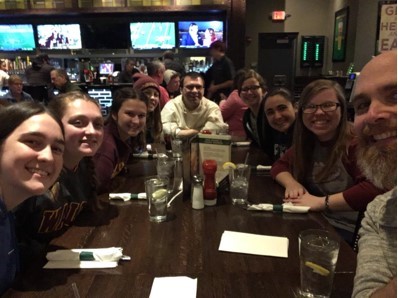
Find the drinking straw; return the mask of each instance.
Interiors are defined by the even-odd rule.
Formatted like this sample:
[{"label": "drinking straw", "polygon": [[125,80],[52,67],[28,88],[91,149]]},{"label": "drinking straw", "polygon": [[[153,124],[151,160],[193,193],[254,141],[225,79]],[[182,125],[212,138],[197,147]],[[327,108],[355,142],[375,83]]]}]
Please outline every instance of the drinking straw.
[{"label": "drinking straw", "polygon": [[247,152],[244,163],[246,166],[248,164],[249,154],[249,152]]},{"label": "drinking straw", "polygon": [[75,298],[80,298],[80,295],[76,284],[75,282],[71,284],[74,295]]},{"label": "drinking straw", "polygon": [[183,193],[183,190],[182,189],[180,190],[171,198],[167,204],[168,209],[170,207],[172,202],[181,194]]}]

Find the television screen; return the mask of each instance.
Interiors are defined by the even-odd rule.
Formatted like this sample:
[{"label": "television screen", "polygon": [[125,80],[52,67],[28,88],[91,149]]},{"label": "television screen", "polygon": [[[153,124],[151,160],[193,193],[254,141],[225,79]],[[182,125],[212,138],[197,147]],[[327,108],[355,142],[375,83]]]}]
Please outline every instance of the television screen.
[{"label": "television screen", "polygon": [[42,49],[81,49],[82,47],[80,28],[79,24],[50,24],[46,25],[37,25],[37,33],[39,48]]},{"label": "television screen", "polygon": [[111,22],[101,23],[96,23],[81,24],[81,30],[83,42],[84,47],[88,49],[127,49],[130,47],[129,32],[129,23],[113,23]]},{"label": "television screen", "polygon": [[213,42],[218,40],[223,41],[224,37],[223,32],[223,21],[184,21],[182,22],[178,22],[179,40],[179,47],[184,48],[208,48]]},{"label": "television screen", "polygon": [[35,43],[33,31],[33,26],[28,24],[26,25],[0,25],[0,51],[30,51],[35,49]]},{"label": "television screen", "polygon": [[131,42],[132,48],[137,49],[171,49],[175,47],[175,26],[173,22],[143,22],[139,23],[130,23],[130,30]]},{"label": "television screen", "polygon": [[106,75],[113,74],[114,70],[114,64],[112,63],[101,63],[99,66],[99,74],[104,75]]}]

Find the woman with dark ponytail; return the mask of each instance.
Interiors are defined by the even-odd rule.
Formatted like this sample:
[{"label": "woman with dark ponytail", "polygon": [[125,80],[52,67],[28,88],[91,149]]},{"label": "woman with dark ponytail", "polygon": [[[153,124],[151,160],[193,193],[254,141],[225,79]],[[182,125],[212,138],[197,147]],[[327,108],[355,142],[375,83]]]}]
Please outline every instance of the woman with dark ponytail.
[{"label": "woman with dark ponytail", "polygon": [[77,91],[60,95],[49,104],[49,108],[62,122],[65,132],[65,144],[63,168],[58,181],[53,186],[47,194],[29,199],[16,212],[19,236],[21,244],[32,245],[32,240],[38,240],[34,243],[45,243],[66,230],[72,224],[83,209],[96,210],[97,206],[96,184],[95,172],[92,158],[102,143],[104,122],[99,104],[87,95]]}]

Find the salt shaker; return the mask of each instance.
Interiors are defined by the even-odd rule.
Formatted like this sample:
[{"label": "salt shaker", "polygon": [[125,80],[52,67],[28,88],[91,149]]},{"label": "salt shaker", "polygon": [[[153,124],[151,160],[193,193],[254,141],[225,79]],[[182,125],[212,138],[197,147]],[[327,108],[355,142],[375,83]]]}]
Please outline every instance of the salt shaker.
[{"label": "salt shaker", "polygon": [[192,200],[192,208],[195,209],[203,209],[204,207],[203,188],[203,178],[199,175],[194,175],[192,178],[192,190],[191,194]]}]

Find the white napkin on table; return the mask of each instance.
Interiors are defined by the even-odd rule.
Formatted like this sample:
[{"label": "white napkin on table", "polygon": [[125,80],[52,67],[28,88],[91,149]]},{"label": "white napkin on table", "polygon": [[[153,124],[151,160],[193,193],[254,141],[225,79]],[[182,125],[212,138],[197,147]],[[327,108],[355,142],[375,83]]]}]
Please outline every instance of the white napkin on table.
[{"label": "white napkin on table", "polygon": [[[123,249],[120,247],[109,247],[111,248],[89,249],[71,249],[59,250],[52,252],[47,253],[46,257],[49,262],[42,268],[46,269],[55,268],[61,269],[59,268],[112,268],[117,267],[118,261],[122,258],[123,254]],[[90,256],[88,257],[94,260],[86,259],[82,256]]]},{"label": "white napkin on table", "polygon": [[196,297],[197,289],[197,278],[193,279],[185,276],[171,276],[169,277],[159,277],[155,278],[152,285],[151,292],[149,298],[175,297],[194,298]]},{"label": "white napkin on table", "polygon": [[[281,205],[277,205],[262,203],[264,204],[258,204],[248,205],[247,210],[260,211],[272,211],[288,213],[307,213],[311,207],[307,206],[296,206],[289,202]],[[282,210],[280,210],[280,206],[282,206]]]},{"label": "white napkin on table", "polygon": [[267,256],[288,258],[288,253],[289,239],[286,237],[280,237],[263,235],[239,232],[231,231],[224,231],[221,238],[219,249],[221,251],[258,255]]}]

